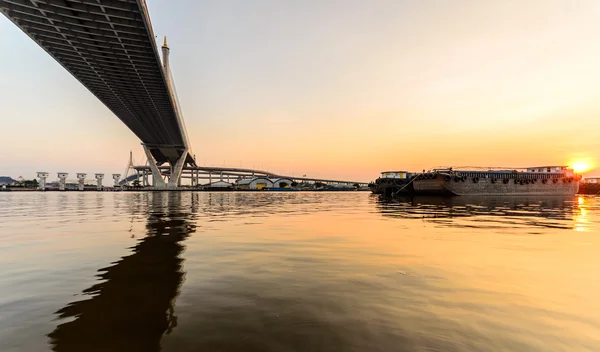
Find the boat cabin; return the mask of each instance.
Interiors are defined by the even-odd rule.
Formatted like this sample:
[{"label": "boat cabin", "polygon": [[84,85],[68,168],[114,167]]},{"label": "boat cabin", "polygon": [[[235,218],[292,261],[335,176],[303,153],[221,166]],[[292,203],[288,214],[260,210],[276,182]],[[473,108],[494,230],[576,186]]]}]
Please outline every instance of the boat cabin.
[{"label": "boat cabin", "polygon": [[542,173],[559,173],[568,171],[570,169],[566,166],[540,166],[538,167],[531,167],[527,168],[527,172]]},{"label": "boat cabin", "polygon": [[591,184],[600,184],[600,176],[596,177],[587,177],[582,180],[582,183]]},{"label": "boat cabin", "polygon": [[409,178],[409,173],[406,171],[383,171],[385,172],[381,172],[381,178],[384,179],[405,179]]}]

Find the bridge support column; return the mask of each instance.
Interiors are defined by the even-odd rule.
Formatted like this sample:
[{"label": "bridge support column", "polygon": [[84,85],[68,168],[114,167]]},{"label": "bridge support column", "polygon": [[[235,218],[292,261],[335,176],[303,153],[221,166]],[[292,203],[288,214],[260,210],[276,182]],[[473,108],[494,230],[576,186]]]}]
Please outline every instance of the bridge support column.
[{"label": "bridge support column", "polygon": [[190,170],[190,176],[191,186],[194,187],[195,187],[197,183],[196,180],[196,170]]},{"label": "bridge support column", "polygon": [[186,159],[188,155],[188,151],[186,149],[176,163],[176,164],[171,166],[171,174],[169,175],[169,179],[167,184],[167,188],[173,189],[178,187],[180,184],[183,168],[185,164]]},{"label": "bridge support column", "polygon": [[152,176],[153,180],[152,185],[154,187],[162,189],[166,189],[167,185],[163,179],[159,169],[150,151],[145,144],[142,144],[145,153],[147,157],[148,163],[152,172]]},{"label": "bridge support column", "polygon": [[186,160],[188,156],[188,151],[187,149],[182,152],[181,155],[175,164],[170,164],[170,172],[166,182],[165,181],[155,160],[147,146],[143,144],[144,151],[148,160],[148,163],[152,172],[153,182],[153,187],[160,189],[176,189],[181,183],[181,178]]},{"label": "bridge support column", "polygon": [[144,168],[142,175],[142,183],[145,187],[149,186],[148,173]]}]

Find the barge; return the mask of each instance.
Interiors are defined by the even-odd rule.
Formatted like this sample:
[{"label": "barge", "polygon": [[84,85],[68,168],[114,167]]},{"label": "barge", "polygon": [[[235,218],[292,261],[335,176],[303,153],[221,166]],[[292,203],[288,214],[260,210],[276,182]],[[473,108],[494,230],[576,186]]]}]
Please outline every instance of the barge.
[{"label": "barge", "polygon": [[576,174],[573,170],[565,166],[544,166],[542,167],[532,167],[520,171],[516,169],[510,170],[488,170],[484,171],[472,170],[434,169],[433,171],[417,175],[412,182],[415,194],[452,195],[541,195],[545,196],[554,195],[574,195],[578,193],[581,176]]},{"label": "barge", "polygon": [[581,194],[596,195],[600,195],[600,176],[595,176],[597,177],[587,177],[582,180],[580,184],[579,193]]},{"label": "barge", "polygon": [[368,185],[372,193],[388,196],[398,193],[402,193],[409,194],[414,192],[412,181],[418,175],[415,173],[411,173],[407,171],[385,171],[380,173],[382,175],[373,182]]}]

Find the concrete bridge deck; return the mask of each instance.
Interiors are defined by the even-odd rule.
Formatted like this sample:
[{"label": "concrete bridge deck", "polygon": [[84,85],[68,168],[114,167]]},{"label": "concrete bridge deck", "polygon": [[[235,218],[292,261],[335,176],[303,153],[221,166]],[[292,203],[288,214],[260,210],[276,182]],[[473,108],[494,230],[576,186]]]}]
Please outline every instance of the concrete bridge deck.
[{"label": "concrete bridge deck", "polygon": [[[144,173],[151,171],[156,188],[176,188],[182,177],[190,177],[198,181],[207,174],[209,178],[216,173],[231,177],[252,176],[286,177],[299,181],[367,185],[360,182],[285,176],[259,170],[224,168],[198,167],[193,156],[169,68],[169,48],[165,40],[160,57],[145,0],[0,0],[0,11],[60,64],[111,110],[142,142],[149,166],[137,168]],[[48,175],[42,171],[39,175]]]},{"label": "concrete bridge deck", "polygon": [[[184,167],[182,174],[182,178],[188,178],[193,180],[192,184],[199,184],[199,180],[208,181],[215,181],[220,179],[234,181],[238,178],[258,177],[277,178],[286,178],[298,182],[308,182],[310,183],[319,182],[327,184],[343,184],[352,185],[357,184],[363,188],[369,184],[364,182],[343,180],[302,177],[283,175],[262,170],[242,168],[234,168],[202,166]],[[151,174],[150,166],[134,166],[141,178],[145,175]],[[163,175],[168,175],[170,171],[169,167],[158,167]]]}]

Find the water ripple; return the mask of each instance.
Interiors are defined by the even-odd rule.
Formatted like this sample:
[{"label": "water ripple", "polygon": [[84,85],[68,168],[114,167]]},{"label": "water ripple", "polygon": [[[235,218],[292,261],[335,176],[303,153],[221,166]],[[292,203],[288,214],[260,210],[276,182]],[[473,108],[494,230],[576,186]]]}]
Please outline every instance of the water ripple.
[{"label": "water ripple", "polygon": [[10,193],[0,193],[0,351],[11,351],[380,351],[547,351],[590,352],[600,350],[600,285],[595,268],[600,267],[600,200],[593,197],[404,198],[386,199],[360,192],[148,193],[86,192]]}]

